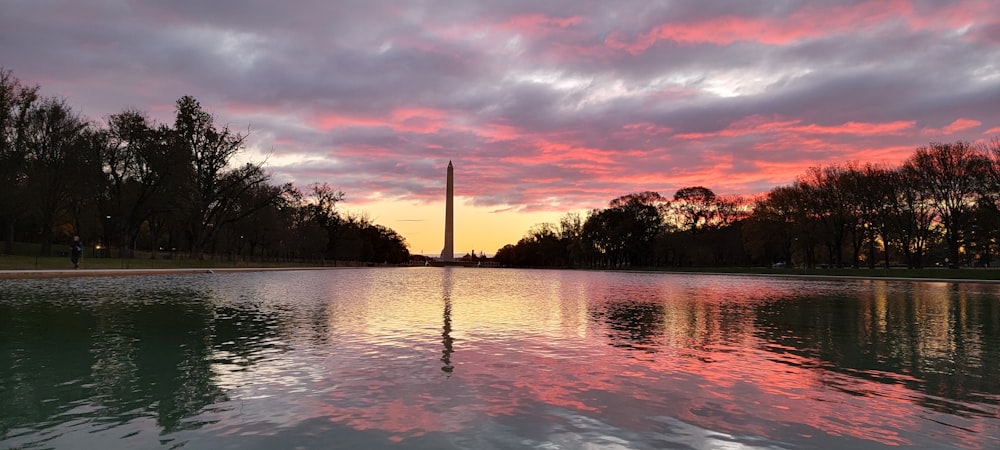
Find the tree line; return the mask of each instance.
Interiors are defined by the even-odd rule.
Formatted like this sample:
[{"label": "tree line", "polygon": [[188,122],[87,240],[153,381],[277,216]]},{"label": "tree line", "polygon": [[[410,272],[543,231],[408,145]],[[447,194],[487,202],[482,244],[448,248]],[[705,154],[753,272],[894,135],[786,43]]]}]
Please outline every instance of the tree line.
[{"label": "tree line", "polygon": [[559,224],[544,223],[532,227],[523,238],[498,250],[495,257],[503,265],[614,268],[642,266],[739,266],[864,267],[989,266],[1000,249],[1000,138],[976,144],[962,141],[920,147],[898,167],[855,162],[810,168],[793,182],[758,196],[717,196],[711,189],[699,186],[681,188],[670,199],[652,191],[629,194],[612,200],[607,208],[591,210],[585,218],[575,212],[564,215]]},{"label": "tree line", "polygon": [[137,251],[149,252],[152,257],[219,258],[282,261],[334,260],[400,263],[410,259],[405,239],[393,230],[373,223],[362,214],[343,214],[335,207],[346,195],[324,183],[313,183],[302,189],[290,184],[275,184],[262,163],[234,164],[234,157],[244,150],[248,134],[222,126],[190,95],[176,101],[174,124],[158,124],[141,111],[130,108],[109,116],[99,123],[89,120],[58,98],[40,96],[38,85],[26,85],[10,71],[0,68],[0,223],[4,253],[16,254],[16,243],[38,243],[40,256],[53,255],[53,244],[67,244],[74,234],[105,256],[134,257]]}]

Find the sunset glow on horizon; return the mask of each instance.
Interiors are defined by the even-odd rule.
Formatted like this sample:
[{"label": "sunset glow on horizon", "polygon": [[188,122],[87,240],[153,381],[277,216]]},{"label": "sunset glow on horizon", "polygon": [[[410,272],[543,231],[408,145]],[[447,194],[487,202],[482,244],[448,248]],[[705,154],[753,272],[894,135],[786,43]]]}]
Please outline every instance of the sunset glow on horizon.
[{"label": "sunset glow on horizon", "polygon": [[855,161],[896,165],[929,142],[981,141],[1000,136],[1000,4],[992,0],[925,2],[920,0],[618,3],[590,1],[504,2],[266,2],[40,1],[0,0],[0,65],[27,84],[39,84],[42,95],[64,97],[68,105],[95,122],[132,107],[161,123],[173,123],[174,102],[184,94],[195,97],[219,124],[250,134],[243,160],[264,161],[275,182],[326,183],[346,193],[341,210],[361,213],[405,236],[411,253],[439,254],[444,236],[445,167],[455,161],[455,252],[458,257],[472,250],[490,253],[521,238],[534,223],[557,222],[564,214],[604,207],[617,196],[651,190],[668,197],[680,188],[702,185],[721,195],[761,193],[794,180],[810,167]]}]

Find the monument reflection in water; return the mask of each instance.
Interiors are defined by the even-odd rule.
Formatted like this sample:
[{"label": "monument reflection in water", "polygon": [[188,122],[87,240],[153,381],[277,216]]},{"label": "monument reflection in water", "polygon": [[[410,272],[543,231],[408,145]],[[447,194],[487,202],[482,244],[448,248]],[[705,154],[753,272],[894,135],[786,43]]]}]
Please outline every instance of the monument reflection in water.
[{"label": "monument reflection in water", "polygon": [[55,280],[3,280],[0,284],[0,448],[566,448],[879,448],[895,446],[926,448],[999,448],[1000,437],[1000,289],[995,285],[869,281],[813,281],[747,277],[421,267],[404,268]]}]

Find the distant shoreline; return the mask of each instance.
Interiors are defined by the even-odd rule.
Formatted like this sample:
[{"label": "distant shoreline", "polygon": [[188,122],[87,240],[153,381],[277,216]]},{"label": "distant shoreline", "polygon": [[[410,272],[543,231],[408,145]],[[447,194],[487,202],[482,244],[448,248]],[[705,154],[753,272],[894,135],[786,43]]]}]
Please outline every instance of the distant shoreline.
[{"label": "distant shoreline", "polygon": [[655,270],[640,270],[624,270],[624,272],[643,273],[657,273],[681,275],[705,275],[728,276],[770,277],[779,278],[806,279],[822,280],[826,281],[835,280],[899,281],[924,282],[967,283],[975,283],[998,284],[1000,280],[984,278],[959,278],[904,276],[887,276],[852,274],[832,274],[826,275],[820,274],[776,273],[766,272],[762,273],[752,272],[723,272],[701,271],[677,271]]},{"label": "distant shoreline", "polygon": [[[0,279],[43,279],[66,278],[157,275],[178,275],[211,273],[222,274],[227,273],[310,270],[310,271],[355,268],[362,268],[341,266],[333,267],[266,267],[210,268],[116,269],[97,269],[15,270],[0,270]],[[644,269],[643,268],[615,270],[597,269],[599,271],[626,273],[653,273],[677,275],[700,275],[766,277],[831,281],[835,280],[900,281],[946,283],[969,283],[1000,284],[1000,279],[982,278],[950,278],[946,277],[866,275],[858,273],[839,273],[833,274],[811,273],[785,273],[745,271],[679,270]],[[565,268],[556,270],[595,270],[595,269],[576,269]],[[544,270],[553,270],[553,268],[536,268]]]},{"label": "distant shoreline", "polygon": [[97,277],[120,276],[161,275],[176,275],[210,273],[225,273],[248,272],[312,270],[329,270],[351,268],[353,267],[243,267],[239,268],[175,268],[153,269],[93,269],[59,270],[0,270],[0,279],[37,279],[60,278]]}]

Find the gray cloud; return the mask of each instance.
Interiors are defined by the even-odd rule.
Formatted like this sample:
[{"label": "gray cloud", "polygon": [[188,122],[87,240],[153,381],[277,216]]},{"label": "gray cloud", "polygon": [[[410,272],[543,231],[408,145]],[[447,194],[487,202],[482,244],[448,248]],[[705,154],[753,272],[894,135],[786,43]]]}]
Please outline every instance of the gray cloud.
[{"label": "gray cloud", "polygon": [[362,203],[371,192],[398,199],[431,200],[440,196],[441,172],[449,159],[459,161],[466,194],[479,206],[536,210],[602,206],[622,193],[656,189],[666,196],[684,185],[706,185],[721,193],[756,193],[791,180],[810,166],[869,156],[892,164],[928,141],[985,139],[1000,126],[1000,21],[1000,6],[984,1],[608,2],[309,1],[45,1],[0,0],[0,64],[26,82],[39,84],[47,95],[65,96],[70,104],[95,120],[128,108],[142,109],[161,122],[171,123],[174,100],[193,94],[223,124],[250,131],[254,150],[267,155],[271,172],[282,181],[331,183]]}]

